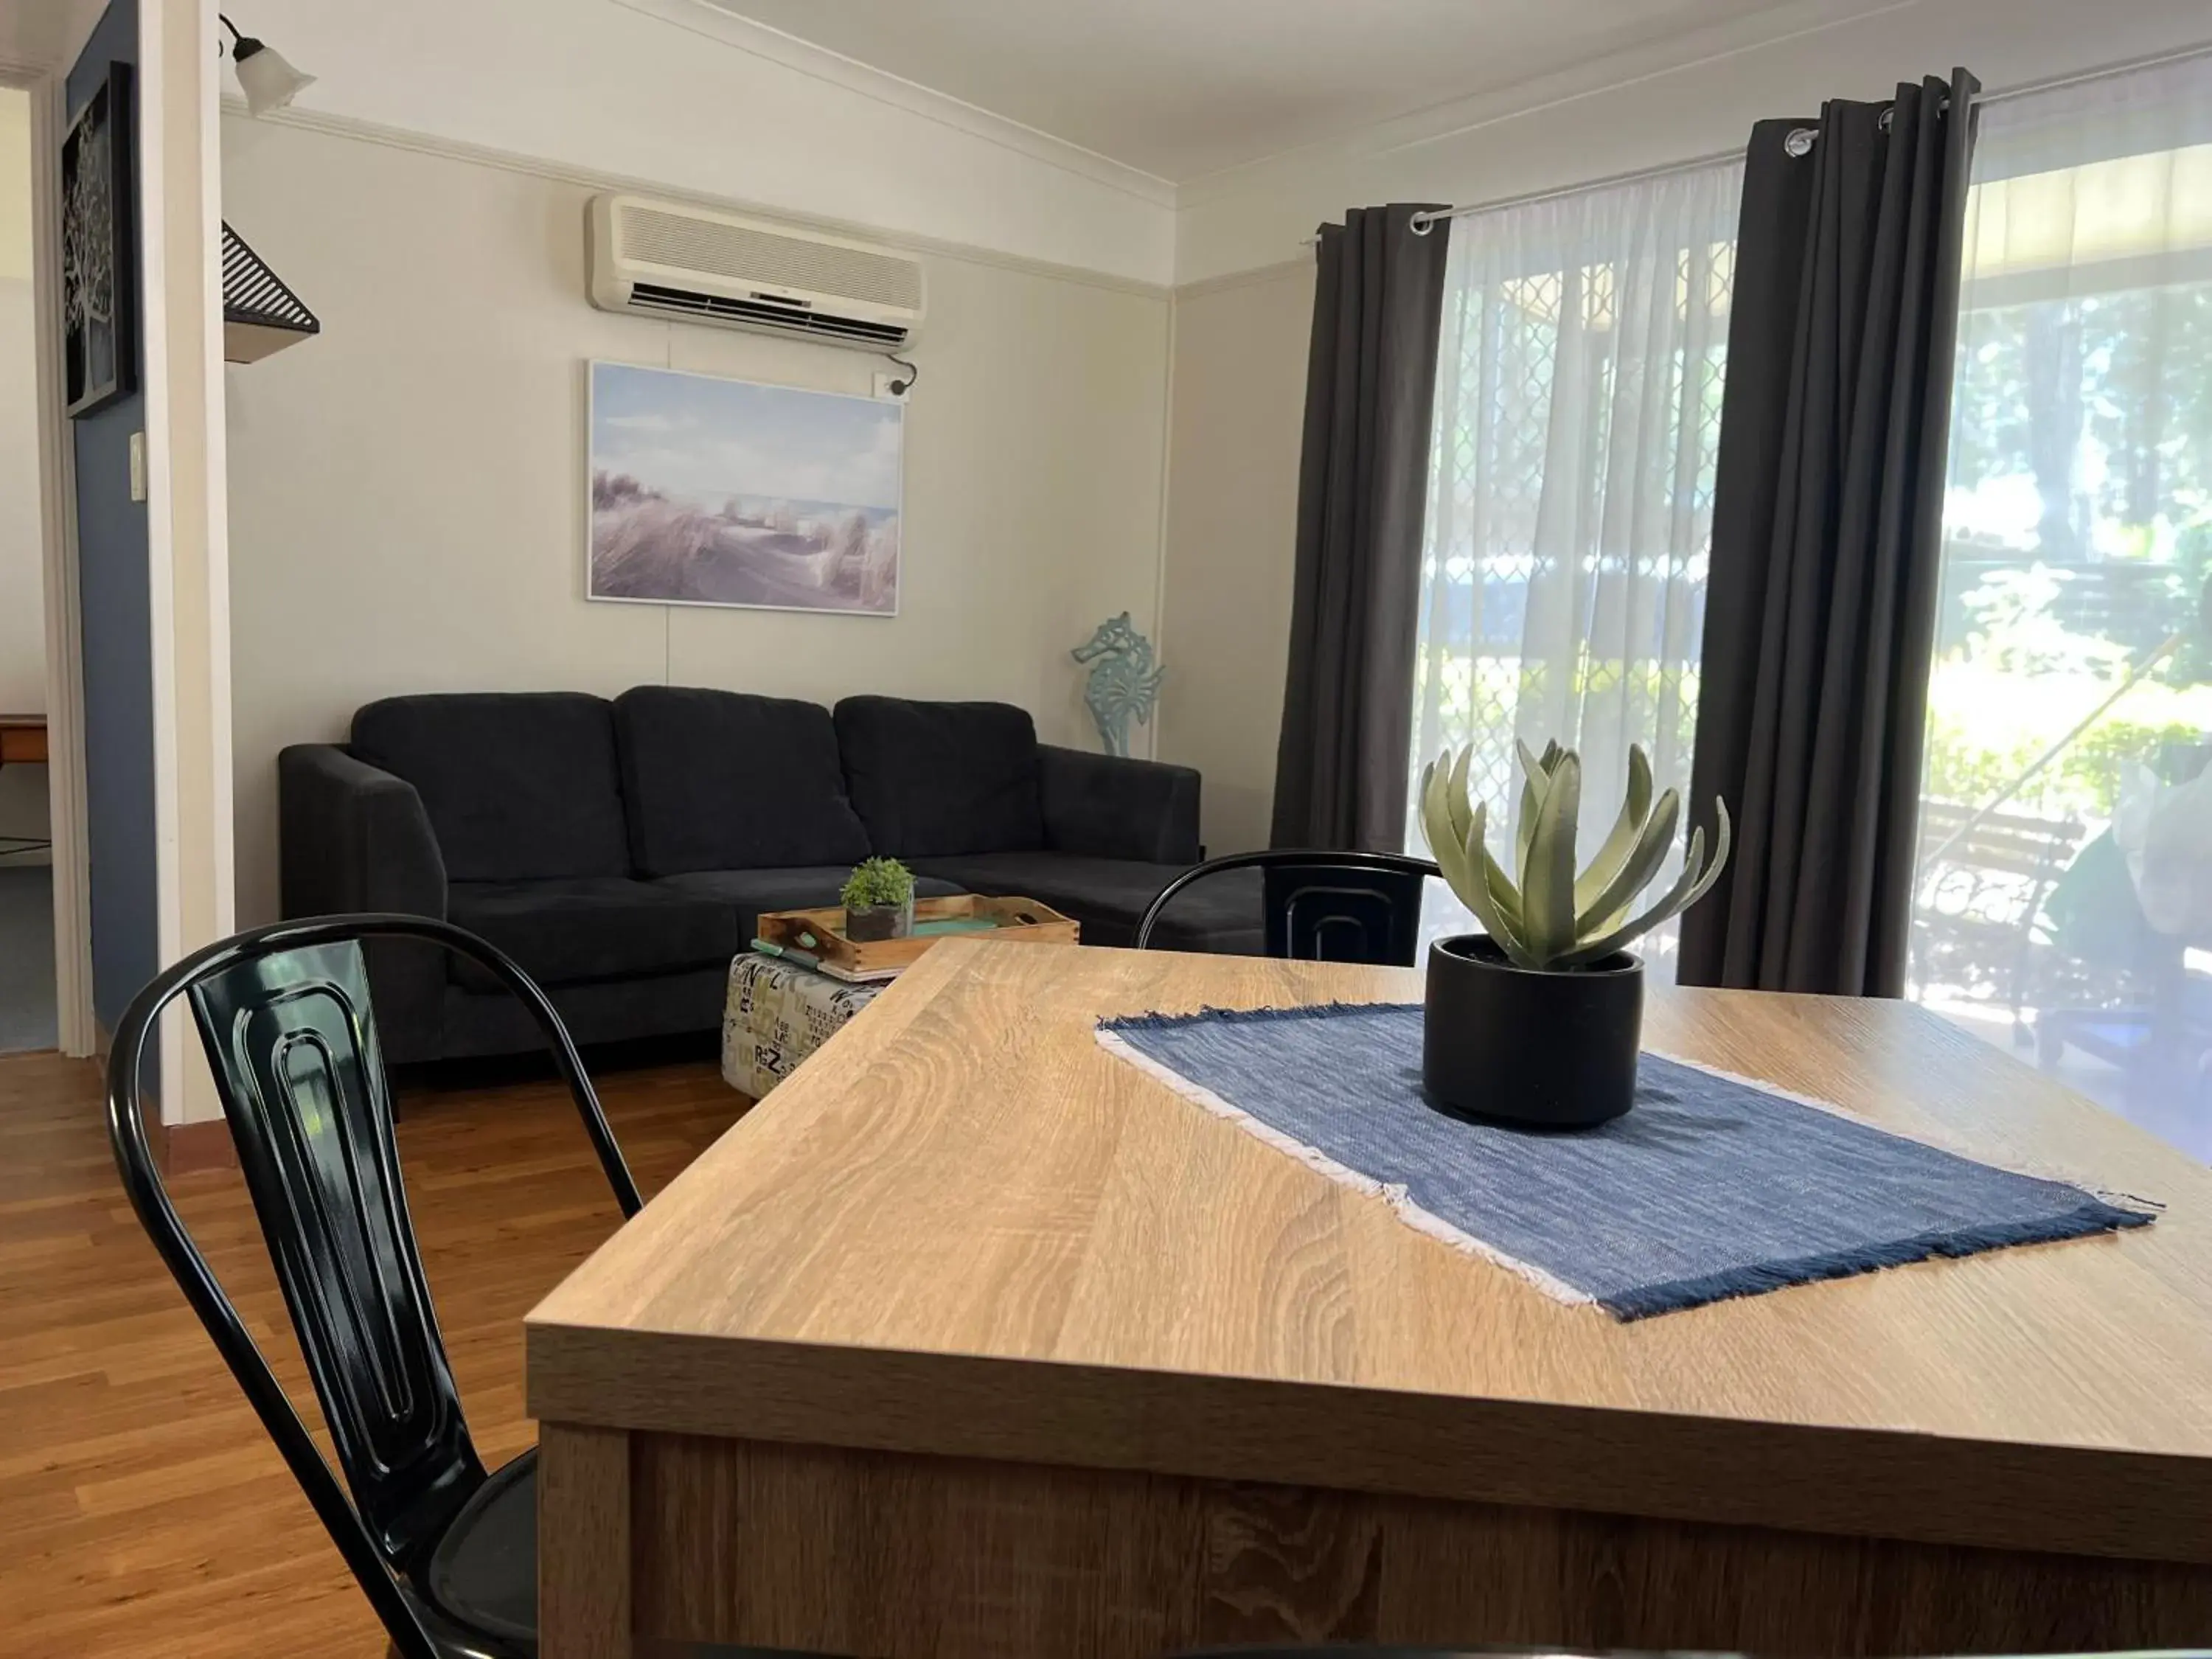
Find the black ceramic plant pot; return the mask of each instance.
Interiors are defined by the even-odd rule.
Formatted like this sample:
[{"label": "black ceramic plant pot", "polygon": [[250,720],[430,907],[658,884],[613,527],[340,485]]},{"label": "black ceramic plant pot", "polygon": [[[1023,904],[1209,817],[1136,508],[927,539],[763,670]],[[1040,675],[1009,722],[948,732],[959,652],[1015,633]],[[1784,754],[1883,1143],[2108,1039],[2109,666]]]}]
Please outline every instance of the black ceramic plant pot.
[{"label": "black ceramic plant pot", "polygon": [[1452,1115],[1561,1128],[1591,1127],[1620,1115],[1632,1105],[1640,1036],[1643,975],[1641,960],[1624,951],[1577,971],[1540,972],[1516,967],[1486,936],[1466,935],[1436,942],[1429,953],[1425,1009],[1422,1078],[1432,1103]]}]

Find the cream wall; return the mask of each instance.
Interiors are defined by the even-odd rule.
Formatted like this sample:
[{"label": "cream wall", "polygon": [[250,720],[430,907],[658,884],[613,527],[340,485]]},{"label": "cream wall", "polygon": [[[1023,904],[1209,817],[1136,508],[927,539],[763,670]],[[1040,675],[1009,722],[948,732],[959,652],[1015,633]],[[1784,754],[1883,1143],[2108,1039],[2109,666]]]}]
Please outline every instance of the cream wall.
[{"label": "cream wall", "polygon": [[1309,261],[1183,289],[1177,294],[1163,659],[1170,667],[1163,686],[1158,750],[1160,757],[1199,768],[1203,775],[1203,834],[1210,853],[1244,850],[1267,844],[1290,618],[1300,441],[1314,273]]},{"label": "cream wall", "polygon": [[[46,697],[35,388],[35,330],[32,282],[28,94],[14,88],[0,87],[0,712],[45,712]],[[0,836],[41,834],[47,817],[46,769],[27,767],[0,771]]]},{"label": "cream wall", "polygon": [[1006,699],[1031,708],[1047,740],[1085,741],[1079,675],[1066,654],[1102,617],[1127,608],[1149,630],[1159,580],[1170,306],[1165,291],[1021,268],[992,258],[927,254],[930,313],[907,421],[902,615],[890,620],[592,603],[582,599],[585,360],[597,356],[866,394],[881,360],[857,352],[596,311],[585,301],[584,188],[556,179],[327,133],[225,118],[224,215],[319,315],[322,336],[228,374],[234,732],[240,923],[273,917],[276,908],[275,754],[284,743],[342,738],[356,706],[384,694],[436,690],[571,688],[607,694],[650,681],[722,686],[830,701],[852,691]]}]

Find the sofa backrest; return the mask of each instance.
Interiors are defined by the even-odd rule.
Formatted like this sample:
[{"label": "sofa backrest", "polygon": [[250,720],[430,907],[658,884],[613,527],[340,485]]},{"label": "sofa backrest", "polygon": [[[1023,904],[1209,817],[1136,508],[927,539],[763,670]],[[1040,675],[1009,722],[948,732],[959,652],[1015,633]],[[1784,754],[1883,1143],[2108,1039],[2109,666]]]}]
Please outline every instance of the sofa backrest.
[{"label": "sofa backrest", "polygon": [[507,880],[627,874],[629,859],[610,704],[599,697],[577,693],[487,693],[404,696],[366,704],[353,717],[351,747],[358,758],[408,781],[421,796],[451,880]]},{"label": "sofa backrest", "polygon": [[848,794],[877,852],[902,858],[1039,850],[1045,845],[1039,759],[1034,722],[1026,710],[1002,703],[921,702],[872,696],[845,698],[835,707],[836,727]]},{"label": "sofa backrest", "polygon": [[857,863],[871,853],[869,836],[847,796],[831,712],[814,703],[712,690],[642,685],[621,695],[612,705],[633,862],[641,873],[655,877],[696,872]]}]

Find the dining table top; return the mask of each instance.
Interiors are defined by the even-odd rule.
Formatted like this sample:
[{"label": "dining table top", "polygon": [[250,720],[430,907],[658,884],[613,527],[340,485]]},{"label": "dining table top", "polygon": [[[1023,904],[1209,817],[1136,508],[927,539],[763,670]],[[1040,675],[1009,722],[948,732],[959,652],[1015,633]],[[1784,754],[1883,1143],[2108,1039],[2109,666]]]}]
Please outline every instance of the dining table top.
[{"label": "dining table top", "polygon": [[1515,1273],[1415,1231],[1388,1208],[1192,1103],[1097,1043],[1099,1018],[1150,1012],[1419,1000],[1419,970],[956,939],[938,944],[604,1244],[528,1316],[528,1402],[538,1419],[629,1429],[1097,1467],[2072,1553],[2212,1564],[2212,1173],[2008,1055],[1916,1007],[1893,1001],[1650,987],[1645,1047],[1837,1104],[1883,1127],[2165,1206],[2148,1228],[1901,1267],[1630,1322],[1550,1297]]}]

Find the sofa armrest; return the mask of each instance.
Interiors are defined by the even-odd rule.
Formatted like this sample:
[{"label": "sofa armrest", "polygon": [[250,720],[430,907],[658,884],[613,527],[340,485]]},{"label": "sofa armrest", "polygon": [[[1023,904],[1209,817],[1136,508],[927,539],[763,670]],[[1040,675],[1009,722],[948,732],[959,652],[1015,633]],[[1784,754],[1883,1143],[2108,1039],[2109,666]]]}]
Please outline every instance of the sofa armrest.
[{"label": "sofa armrest", "polygon": [[1041,789],[1047,847],[1055,851],[1181,866],[1196,863],[1200,857],[1200,773],[1189,768],[1040,744]]},{"label": "sofa armrest", "polygon": [[[447,881],[444,860],[420,796],[410,783],[361,761],[337,744],[301,744],[285,747],[278,756],[281,908],[285,918],[361,912],[389,912],[447,918]],[[387,1060],[400,1062],[434,1058],[441,1039],[447,968],[441,948],[423,941],[378,940],[364,945],[381,1047]]]}]

